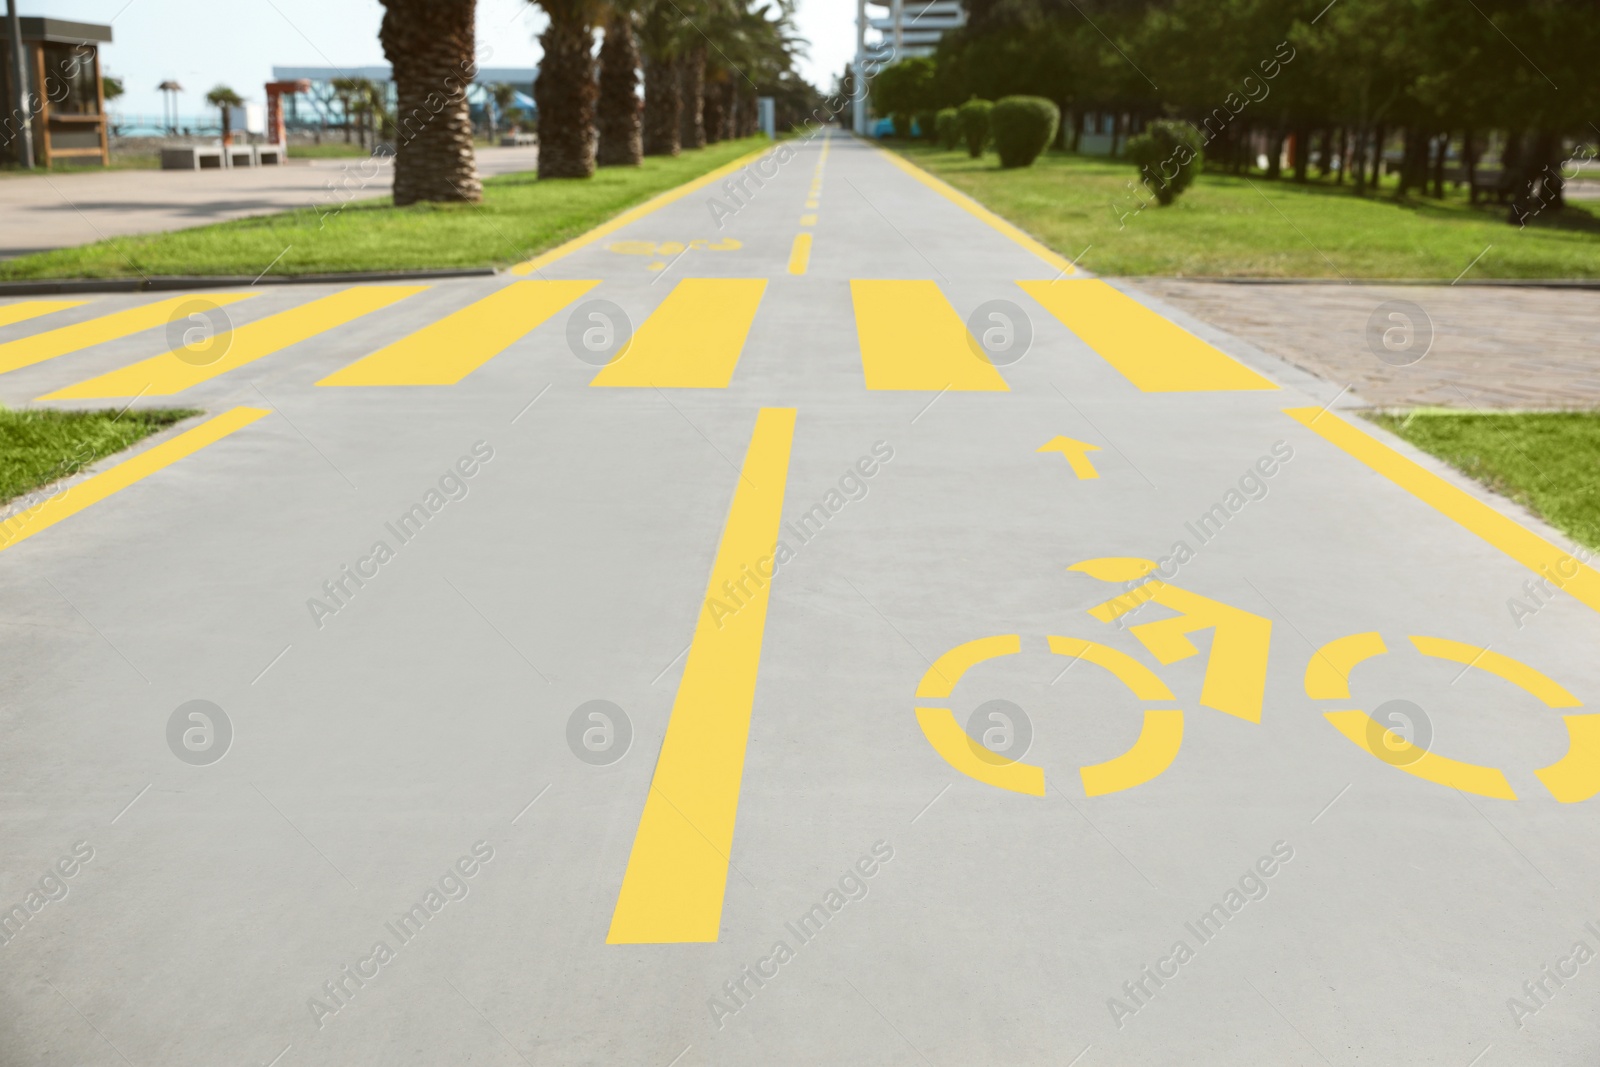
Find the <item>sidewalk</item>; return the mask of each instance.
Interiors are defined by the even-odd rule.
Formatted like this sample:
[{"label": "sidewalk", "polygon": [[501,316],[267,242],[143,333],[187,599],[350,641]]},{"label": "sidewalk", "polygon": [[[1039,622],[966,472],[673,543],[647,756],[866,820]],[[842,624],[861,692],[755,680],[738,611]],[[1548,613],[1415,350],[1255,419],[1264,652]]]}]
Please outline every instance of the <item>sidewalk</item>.
[{"label": "sidewalk", "polygon": [[[1381,286],[1323,283],[1258,285],[1162,278],[1138,278],[1129,283],[1179,309],[1350,390],[1361,401],[1374,407],[1438,406],[1468,408],[1566,409],[1600,407],[1600,291],[1472,286]],[[1422,308],[1434,326],[1434,342],[1427,355],[1411,366],[1393,366],[1378,358],[1367,344],[1368,323],[1381,304],[1389,301],[1407,301]]]},{"label": "sidewalk", "polygon": [[[392,161],[385,159],[323,159],[294,162],[287,166],[201,172],[129,170],[16,177],[0,180],[0,218],[7,220],[0,236],[0,259],[83,244],[112,237],[174,230],[323,203],[388,196],[392,185]],[[478,171],[485,177],[535,169],[538,148],[491,148],[477,149]]]}]

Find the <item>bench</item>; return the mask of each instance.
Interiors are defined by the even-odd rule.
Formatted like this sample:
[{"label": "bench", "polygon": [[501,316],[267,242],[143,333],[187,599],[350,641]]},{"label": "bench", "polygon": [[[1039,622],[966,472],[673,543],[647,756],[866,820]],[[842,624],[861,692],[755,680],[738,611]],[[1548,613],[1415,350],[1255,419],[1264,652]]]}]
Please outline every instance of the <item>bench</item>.
[{"label": "bench", "polygon": [[219,146],[186,146],[174,148],[163,148],[160,154],[161,170],[184,170],[223,169],[227,165],[222,150]]},{"label": "bench", "polygon": [[537,144],[537,135],[530,132],[519,132],[513,134],[509,133],[501,136],[500,147],[514,147],[529,146]]}]

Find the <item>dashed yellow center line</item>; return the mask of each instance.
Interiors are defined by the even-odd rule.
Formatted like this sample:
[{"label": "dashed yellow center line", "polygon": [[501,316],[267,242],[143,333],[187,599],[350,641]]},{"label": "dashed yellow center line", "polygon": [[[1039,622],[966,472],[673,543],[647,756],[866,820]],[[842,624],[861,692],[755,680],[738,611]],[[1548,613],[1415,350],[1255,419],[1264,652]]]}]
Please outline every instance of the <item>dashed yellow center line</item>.
[{"label": "dashed yellow center line", "polygon": [[688,278],[681,280],[642,325],[623,351],[597,373],[590,383],[591,387],[726,388],[734,373],[768,281],[764,278]]},{"label": "dashed yellow center line", "polygon": [[802,215],[800,219],[800,225],[805,226],[816,226],[818,217],[816,213]]},{"label": "dashed yellow center line", "polygon": [[[718,940],[778,536],[796,416],[795,408],[760,409],[712,570],[607,937],[608,944],[714,942]],[[731,596],[738,602],[734,611],[723,601]]]},{"label": "dashed yellow center line", "polygon": [[11,547],[271,413],[268,409],[239,406],[215,417],[169,440],[154,446],[84,481],[61,490],[41,503],[0,522],[0,549]]},{"label": "dashed yellow center line", "polygon": [[795,236],[788,263],[788,273],[792,275],[804,275],[807,271],[812,243],[812,233],[803,231]]}]

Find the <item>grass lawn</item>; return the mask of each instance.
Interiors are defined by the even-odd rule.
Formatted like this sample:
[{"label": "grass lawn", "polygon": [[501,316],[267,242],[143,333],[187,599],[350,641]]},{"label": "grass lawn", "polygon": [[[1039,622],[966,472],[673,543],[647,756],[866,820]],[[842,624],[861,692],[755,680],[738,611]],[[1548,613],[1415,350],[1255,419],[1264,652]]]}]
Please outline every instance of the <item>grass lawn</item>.
[{"label": "grass lawn", "polygon": [[1505,495],[1532,509],[1575,541],[1600,549],[1600,446],[1600,412],[1474,414],[1422,410],[1405,415],[1371,415],[1372,420]]},{"label": "grass lawn", "polygon": [[[386,199],[341,202],[332,192],[321,206],[160,234],[122,238],[16,258],[0,264],[0,280],[113,277],[187,274],[256,276],[272,265],[273,275],[358,271],[500,266],[518,262],[580,234],[627,209],[769,143],[759,136],[685,152],[677,157],[649,157],[639,168],[603,167],[590,179],[537,180],[531,172],[485,179],[483,204],[430,204],[396,208]],[[682,234],[682,241],[710,235],[710,231]]]},{"label": "grass lawn", "polygon": [[0,504],[73,474],[99,459],[115,453],[164,428],[199,412],[179,409],[118,412],[114,409],[74,412],[43,409],[16,411],[0,407]]},{"label": "grass lawn", "polygon": [[974,161],[967,154],[901,143],[896,149],[1071,259],[1090,248],[1079,262],[1095,272],[1112,275],[1454,279],[1473,264],[1468,278],[1600,278],[1600,201],[1570,202],[1564,213],[1544,212],[1522,230],[1506,222],[1506,207],[1469,206],[1464,190],[1439,201],[1417,196],[1400,203],[1393,195],[1394,178],[1380,194],[1359,199],[1347,187],[1316,181],[1305,184],[1205,172],[1172,206],[1159,207],[1147,193],[1136,197],[1128,184],[1136,172],[1131,163],[1051,152],[1026,169],[1001,171],[993,153]]}]

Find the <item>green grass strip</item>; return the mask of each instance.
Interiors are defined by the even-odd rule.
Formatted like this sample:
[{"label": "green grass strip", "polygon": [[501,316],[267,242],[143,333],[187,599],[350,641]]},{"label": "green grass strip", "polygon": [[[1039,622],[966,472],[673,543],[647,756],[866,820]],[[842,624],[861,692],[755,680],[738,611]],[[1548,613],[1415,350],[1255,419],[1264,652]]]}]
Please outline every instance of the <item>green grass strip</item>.
[{"label": "green grass strip", "polygon": [[185,409],[66,411],[47,409],[12,410],[0,407],[0,504],[75,474],[98,460],[114,454],[175,423],[201,412]]}]

